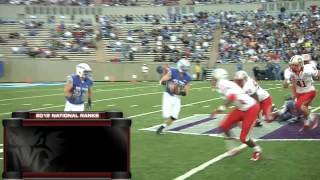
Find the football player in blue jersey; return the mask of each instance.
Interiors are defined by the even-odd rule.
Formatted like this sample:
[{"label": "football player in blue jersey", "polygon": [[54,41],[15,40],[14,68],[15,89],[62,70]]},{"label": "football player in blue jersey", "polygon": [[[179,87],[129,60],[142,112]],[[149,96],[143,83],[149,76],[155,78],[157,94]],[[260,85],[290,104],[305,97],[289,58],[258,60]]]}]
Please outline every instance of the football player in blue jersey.
[{"label": "football player in blue jersey", "polygon": [[67,81],[64,87],[64,94],[66,101],[65,107],[64,111],[84,111],[85,109],[85,97],[87,96],[88,99],[87,104],[87,109],[91,109],[91,105],[92,89],[93,82],[91,78],[91,73],[92,71],[89,65],[85,63],[81,63],[76,66],[76,74],[73,74],[67,77]]},{"label": "football player in blue jersey", "polygon": [[189,83],[191,80],[191,78],[188,72],[190,68],[190,62],[187,60],[183,58],[184,59],[180,59],[177,63],[177,68],[168,68],[168,71],[164,74],[160,80],[160,84],[165,84],[166,86],[164,94],[163,92],[162,105],[162,115],[165,120],[163,124],[156,130],[157,134],[163,134],[163,130],[168,126],[175,120],[179,118],[178,117],[181,107],[181,96],[185,96],[188,94],[189,90]]}]

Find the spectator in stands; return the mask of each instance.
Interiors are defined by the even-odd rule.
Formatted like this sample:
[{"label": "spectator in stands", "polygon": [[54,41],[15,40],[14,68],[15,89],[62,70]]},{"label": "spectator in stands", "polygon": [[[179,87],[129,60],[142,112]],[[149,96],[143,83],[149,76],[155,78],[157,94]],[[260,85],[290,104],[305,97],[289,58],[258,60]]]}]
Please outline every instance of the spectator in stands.
[{"label": "spectator in stands", "polygon": [[240,60],[239,59],[236,65],[236,70],[239,71],[243,70],[243,62]]},{"label": "spectator in stands", "polygon": [[273,80],[274,78],[274,74],[273,69],[274,71],[274,64],[273,66],[272,62],[268,61],[266,67],[266,72],[268,81],[269,80]]},{"label": "spectator in stands", "polygon": [[197,81],[201,80],[201,74],[202,68],[199,60],[197,60],[195,67],[196,79]]},{"label": "spectator in stands", "polygon": [[201,78],[202,76],[202,81],[206,80],[207,73],[209,68],[208,69],[208,65],[204,66],[202,66],[202,74]]},{"label": "spectator in stands", "polygon": [[275,76],[275,80],[281,80],[281,66],[279,62],[275,62],[274,64]]}]

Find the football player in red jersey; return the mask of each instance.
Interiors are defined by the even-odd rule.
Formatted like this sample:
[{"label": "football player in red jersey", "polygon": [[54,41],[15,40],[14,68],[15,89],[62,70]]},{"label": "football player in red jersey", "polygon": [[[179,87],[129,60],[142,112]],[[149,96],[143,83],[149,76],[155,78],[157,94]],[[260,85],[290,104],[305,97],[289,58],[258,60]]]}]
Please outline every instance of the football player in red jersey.
[{"label": "football player in red jersey", "polygon": [[[233,126],[241,122],[241,126],[240,141],[250,147],[253,148],[253,152],[251,160],[256,161],[260,159],[262,151],[261,147],[254,142],[251,138],[248,138],[248,134],[255,123],[260,109],[259,104],[252,97],[247,94],[234,82],[228,80],[228,74],[226,70],[217,68],[213,72],[212,84],[223,97],[225,99],[225,103],[212,113],[213,115],[219,112],[223,111],[232,103],[236,106],[224,119],[221,123],[220,127],[223,131],[226,137],[226,144],[229,140],[233,141],[230,130]],[[236,154],[239,152],[237,151],[229,151],[231,155]]]},{"label": "football player in red jersey", "polygon": [[318,125],[318,120],[312,120],[309,115],[310,115],[309,105],[310,105],[312,101],[316,96],[316,90],[313,84],[313,77],[318,78],[320,77],[320,72],[312,64],[308,64],[304,65],[304,57],[299,55],[295,55],[290,59],[289,64],[289,70],[285,74],[284,87],[288,87],[290,82],[292,85],[292,90],[294,95],[296,99],[296,103],[295,106],[297,110],[302,112],[304,117],[304,126],[299,130],[302,131],[308,129],[315,129]]},{"label": "football player in red jersey", "polygon": [[272,122],[273,118],[271,113],[272,107],[272,98],[268,92],[264,89],[260,87],[258,83],[254,80],[244,71],[237,71],[235,74],[234,79],[237,84],[249,95],[255,99],[256,101],[260,103],[260,107],[262,112],[264,116],[265,121],[270,122]]}]

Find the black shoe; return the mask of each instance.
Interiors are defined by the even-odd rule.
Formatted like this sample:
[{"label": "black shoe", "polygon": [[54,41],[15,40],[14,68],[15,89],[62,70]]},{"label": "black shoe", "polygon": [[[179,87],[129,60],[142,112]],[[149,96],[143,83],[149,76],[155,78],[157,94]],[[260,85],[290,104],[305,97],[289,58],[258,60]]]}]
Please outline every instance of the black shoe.
[{"label": "black shoe", "polygon": [[255,125],[255,127],[262,127],[263,126],[261,122],[259,121],[257,121]]},{"label": "black shoe", "polygon": [[156,134],[160,135],[164,135],[165,133],[163,131],[164,127],[162,126],[161,126],[157,129]]}]

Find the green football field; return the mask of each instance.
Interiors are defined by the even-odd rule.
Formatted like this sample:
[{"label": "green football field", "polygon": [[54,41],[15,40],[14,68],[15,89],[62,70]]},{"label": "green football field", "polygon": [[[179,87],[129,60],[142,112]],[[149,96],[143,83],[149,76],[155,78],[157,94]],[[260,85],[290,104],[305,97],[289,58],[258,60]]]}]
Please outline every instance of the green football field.
[{"label": "green football field", "polygon": [[[139,83],[131,83],[123,82],[113,83],[99,82],[94,85],[93,106],[93,111],[110,110],[116,110],[123,111],[125,116],[133,119],[131,135],[131,168],[133,179],[138,180],[171,180],[183,175],[193,169],[217,157],[226,152],[224,140],[218,137],[188,133],[168,133],[162,136],[157,135],[152,131],[145,131],[140,129],[148,128],[162,123],[161,106],[163,87],[154,82]],[[252,150],[247,148],[240,154],[236,156],[222,159],[188,177],[192,180],[251,180],[265,179],[294,180],[306,179],[311,180],[320,179],[320,167],[319,163],[320,157],[320,128],[313,130],[313,137],[291,139],[258,141],[263,149],[263,160],[256,162],[249,161]],[[0,119],[10,116],[12,111],[23,110],[50,111],[64,111],[63,85],[41,86],[4,87],[0,85]],[[211,89],[209,82],[192,82],[190,94],[182,99],[182,106],[180,118],[187,118],[197,114],[208,114],[223,101],[217,93]],[[284,96],[288,94],[290,90],[281,88],[280,82],[272,81],[264,81],[259,84],[272,94],[273,103],[280,107],[284,101]],[[319,96],[312,102],[312,112],[320,113],[320,100]],[[3,161],[3,146],[1,141],[0,160]],[[319,90],[320,86],[318,83],[315,87]],[[264,123],[264,127],[273,125]]]}]

